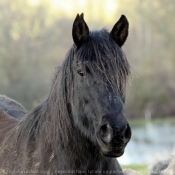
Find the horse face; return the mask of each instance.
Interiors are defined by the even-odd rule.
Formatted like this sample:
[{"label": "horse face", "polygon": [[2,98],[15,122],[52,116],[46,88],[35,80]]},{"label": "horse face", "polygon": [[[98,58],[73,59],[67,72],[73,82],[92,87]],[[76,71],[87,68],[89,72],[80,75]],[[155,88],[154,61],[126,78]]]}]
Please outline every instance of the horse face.
[{"label": "horse face", "polygon": [[[103,74],[100,67],[96,66],[96,68],[91,69],[87,64],[93,64],[93,58],[88,59],[84,58],[81,58],[81,53],[90,52],[91,48],[90,49],[85,46],[87,42],[89,42],[87,38],[93,36],[90,36],[88,28],[82,16],[77,15],[74,23],[73,30],[73,37],[76,49],[74,57],[73,66],[74,77],[73,92],[74,97],[72,103],[72,109],[73,119],[75,127],[79,129],[82,133],[85,136],[95,144],[98,145],[101,152],[104,156],[115,157],[119,157],[124,153],[124,149],[126,145],[129,141],[131,137],[131,129],[124,115],[123,107],[124,105],[124,96],[118,89],[108,82],[108,77],[113,74],[107,73]],[[119,21],[115,24],[113,29],[110,34],[115,42],[121,47],[125,41],[127,36],[127,31],[128,24],[126,18],[122,16]],[[112,68],[112,61],[109,61],[106,66],[106,69]],[[94,57],[96,56],[93,51],[93,55],[89,54],[90,57]],[[94,65],[96,61],[97,63],[98,58],[94,58]],[[106,57],[109,57],[110,53],[106,53]],[[116,59],[112,58],[118,55],[113,55],[110,59]],[[105,54],[102,50],[98,53]],[[106,63],[102,63],[104,67]],[[103,70],[109,72],[109,70]],[[94,35],[95,37],[98,33]],[[118,33],[115,31],[118,30]],[[115,71],[112,72],[115,74]]]},{"label": "horse face", "polygon": [[74,98],[73,105],[72,110],[73,108],[74,123],[84,135],[96,144],[98,144],[102,154],[106,156],[115,157],[121,156],[123,153],[126,145],[130,139],[131,135],[131,130],[129,125],[124,115],[123,106],[124,108],[124,100],[123,98],[114,87],[108,86],[103,82],[102,82],[89,71],[84,70],[82,64],[80,63],[73,68],[76,73],[74,76],[75,80],[74,87]]}]

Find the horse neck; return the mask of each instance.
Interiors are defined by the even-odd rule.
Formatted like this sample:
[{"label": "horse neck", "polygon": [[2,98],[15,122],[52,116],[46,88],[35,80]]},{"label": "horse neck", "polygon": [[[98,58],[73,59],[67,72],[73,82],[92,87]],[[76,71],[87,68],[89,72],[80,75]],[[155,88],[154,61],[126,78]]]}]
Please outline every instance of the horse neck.
[{"label": "horse neck", "polygon": [[[50,95],[51,95],[49,100],[47,102],[49,109],[50,114],[48,113],[47,115],[54,118],[53,123],[51,123],[55,126],[50,125],[51,129],[55,128],[57,133],[55,135],[56,137],[52,140],[57,140],[55,145],[54,143],[54,152],[60,161],[60,158],[62,156],[61,160],[66,163],[70,162],[70,163],[74,168],[78,169],[77,165],[81,169],[82,167],[93,166],[99,165],[103,159],[103,156],[100,154],[99,149],[92,141],[83,135],[81,131],[75,126],[74,125],[72,120],[73,118],[71,111],[71,109],[66,109],[69,108],[69,107],[60,102],[60,100],[61,94],[58,95],[57,93],[53,91]],[[65,102],[66,104],[65,98],[62,97],[61,100]],[[58,164],[60,164],[59,160]],[[55,100],[54,102],[52,101]]]},{"label": "horse neck", "polygon": [[101,155],[97,146],[84,136],[82,134],[78,129],[74,128],[72,132],[72,136],[73,137],[69,138],[68,145],[61,148],[60,152],[61,152],[61,155],[59,154],[58,158],[60,159],[59,156],[62,156],[64,156],[63,157],[62,161],[66,163],[64,164],[70,164],[67,166],[71,166],[67,168],[74,169],[84,170],[86,171],[89,169],[97,169],[101,167],[102,167],[103,162],[107,159]]},{"label": "horse neck", "polygon": [[[77,128],[73,132],[73,136],[69,141],[69,146],[63,149],[63,151],[60,156],[61,156],[61,160],[63,161],[64,166],[67,166],[66,169],[79,170],[83,171],[84,172],[79,174],[94,174],[94,171],[96,171],[95,175],[96,174],[104,174],[101,172],[111,170],[122,172],[120,166],[115,158],[104,157],[100,152],[98,147],[94,144],[88,139],[84,136],[82,134]],[[60,162],[60,157],[57,164],[58,166]],[[62,168],[62,164],[57,168]],[[120,174],[121,175],[123,173],[113,173],[116,174]]]}]

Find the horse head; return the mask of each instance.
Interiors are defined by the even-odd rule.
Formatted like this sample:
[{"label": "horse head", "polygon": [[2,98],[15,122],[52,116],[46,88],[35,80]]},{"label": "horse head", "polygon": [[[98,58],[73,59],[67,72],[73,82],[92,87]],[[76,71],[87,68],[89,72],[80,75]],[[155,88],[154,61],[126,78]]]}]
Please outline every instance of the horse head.
[{"label": "horse head", "polygon": [[90,31],[84,19],[83,14],[77,16],[73,24],[72,34],[74,43],[73,57],[70,64],[73,74],[69,77],[72,81],[71,87],[66,87],[72,90],[72,93],[69,98],[70,100],[70,105],[73,121],[76,128],[80,130],[82,134],[99,147],[100,151],[104,156],[113,157],[119,157],[124,153],[124,149],[131,137],[131,129],[129,124],[124,115],[125,91],[127,80],[130,73],[130,66],[121,48],[125,41],[128,35],[128,30],[129,24],[124,14],[114,26],[110,33],[107,30],[103,29],[99,31]]}]

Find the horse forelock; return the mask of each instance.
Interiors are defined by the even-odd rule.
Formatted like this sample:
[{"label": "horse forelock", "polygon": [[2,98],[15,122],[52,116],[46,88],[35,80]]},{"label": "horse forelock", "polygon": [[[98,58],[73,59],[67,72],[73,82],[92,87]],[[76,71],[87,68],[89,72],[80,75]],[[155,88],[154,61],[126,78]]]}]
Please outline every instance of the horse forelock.
[{"label": "horse forelock", "polygon": [[130,66],[126,58],[124,53],[121,48],[117,45],[110,35],[107,30],[103,29],[100,31],[91,31],[88,39],[77,52],[78,53],[75,53],[77,57],[77,62],[81,62],[84,66],[84,69],[88,68],[92,74],[98,78],[98,79],[104,83],[109,83],[112,87],[116,88],[116,86],[118,90],[122,95],[125,91],[125,89],[128,78],[130,75]]}]

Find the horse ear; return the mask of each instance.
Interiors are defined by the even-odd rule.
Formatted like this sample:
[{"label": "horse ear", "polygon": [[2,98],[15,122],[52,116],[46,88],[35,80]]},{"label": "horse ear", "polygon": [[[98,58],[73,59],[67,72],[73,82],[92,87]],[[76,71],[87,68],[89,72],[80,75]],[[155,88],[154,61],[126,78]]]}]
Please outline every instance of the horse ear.
[{"label": "horse ear", "polygon": [[77,47],[80,47],[87,38],[89,34],[89,29],[85,21],[84,20],[84,15],[83,12],[80,16],[78,13],[74,21],[72,31],[72,35],[74,42]]},{"label": "horse ear", "polygon": [[114,26],[110,33],[112,37],[116,42],[119,46],[120,48],[123,45],[127,38],[128,34],[129,24],[127,19],[123,14],[118,21]]}]

